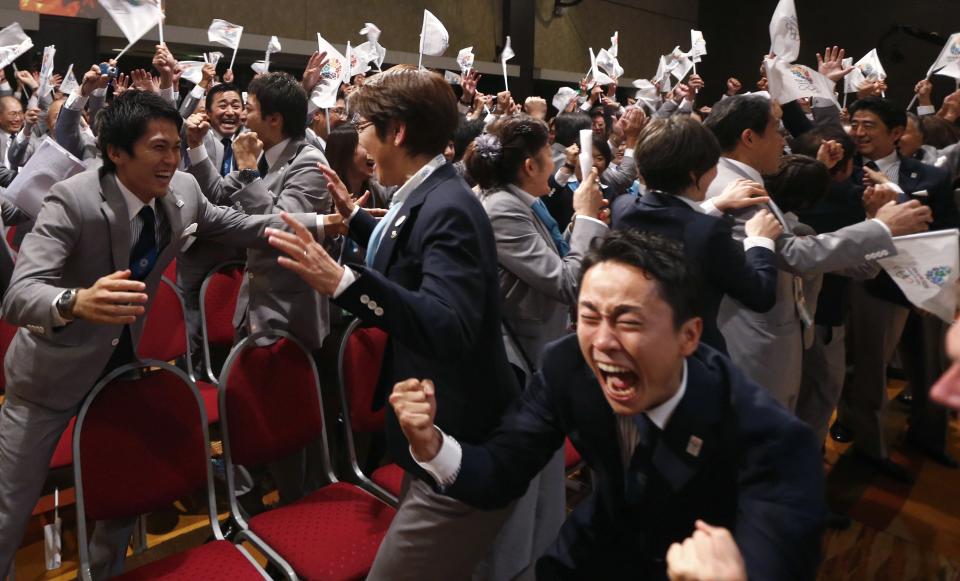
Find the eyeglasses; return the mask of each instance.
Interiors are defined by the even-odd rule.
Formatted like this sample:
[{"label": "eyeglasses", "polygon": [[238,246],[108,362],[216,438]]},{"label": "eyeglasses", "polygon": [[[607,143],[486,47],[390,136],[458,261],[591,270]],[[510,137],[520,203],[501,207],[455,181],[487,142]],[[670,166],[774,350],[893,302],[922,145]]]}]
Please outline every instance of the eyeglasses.
[{"label": "eyeglasses", "polygon": [[374,125],[372,121],[364,121],[360,119],[356,119],[351,122],[358,133],[362,133],[368,126]]}]

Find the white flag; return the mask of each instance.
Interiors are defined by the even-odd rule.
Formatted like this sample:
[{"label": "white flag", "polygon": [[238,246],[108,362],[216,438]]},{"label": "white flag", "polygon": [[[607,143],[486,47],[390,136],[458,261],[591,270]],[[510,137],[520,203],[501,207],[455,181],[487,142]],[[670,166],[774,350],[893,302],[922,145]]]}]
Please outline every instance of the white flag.
[{"label": "white flag", "polygon": [[619,42],[619,34],[617,30],[611,38],[611,46],[608,50],[608,52],[613,58],[618,58]]},{"label": "white flag", "polygon": [[58,90],[63,94],[68,95],[72,93],[79,85],[73,72],[73,64],[70,64]]},{"label": "white flag", "polygon": [[[851,71],[844,77],[844,93],[856,93],[866,80],[859,68],[853,67]],[[844,68],[851,67],[853,64],[853,58],[845,58],[841,61]]]},{"label": "white flag", "polygon": [[220,59],[224,57],[223,53],[216,51],[212,51],[214,52],[205,53],[206,60],[209,64],[213,64],[216,67]]},{"label": "white flag", "polygon": [[112,18],[130,43],[135,43],[147,32],[162,21],[163,14],[158,4],[151,1],[129,0],[99,0],[100,4]]},{"label": "white flag", "polygon": [[703,55],[707,55],[707,46],[702,32],[691,28],[690,34],[691,36],[691,48],[690,52],[693,62],[700,62]]},{"label": "white flag", "polygon": [[236,25],[221,19],[214,19],[208,29],[208,41],[220,44],[235,50],[239,47],[239,45],[243,30],[243,26]]},{"label": "white flag", "polygon": [[507,61],[513,58],[515,54],[511,46],[511,39],[509,35],[506,38],[505,45],[501,53],[501,62],[505,86],[505,90],[509,90],[508,84],[507,65]]},{"label": "white flag", "polygon": [[318,33],[318,51],[326,54],[326,63],[320,72],[320,80],[311,94],[311,100],[318,108],[331,108],[335,106],[337,93],[343,79],[345,67],[347,66],[345,57],[340,53]]},{"label": "white flag", "polygon": [[366,62],[373,62],[379,71],[385,59],[386,49],[379,44],[379,38],[381,34],[381,30],[373,23],[365,23],[365,27],[360,30],[359,34],[365,34],[368,41],[360,45],[356,49],[362,50],[364,54],[370,54],[377,56]]},{"label": "white flag", "polygon": [[350,55],[351,65],[351,70],[350,74],[351,78],[356,75],[365,74],[371,70],[369,63],[376,61],[377,55],[368,41],[352,48]]},{"label": "white flag", "polygon": [[[366,63],[372,63],[380,70],[385,59],[386,49],[377,43],[372,43],[371,41],[367,41],[353,48],[354,53],[361,62]],[[371,67],[366,67],[365,73]]]},{"label": "white flag", "polygon": [[792,64],[779,57],[771,59],[766,59],[764,64],[767,72],[768,88],[772,98],[783,104],[794,101],[802,97],[822,97],[837,103],[833,90],[835,84],[822,74],[803,65]]},{"label": "white flag", "polygon": [[950,64],[960,61],[960,32],[951,35],[947,41],[938,57],[928,71],[927,75],[928,77],[936,70],[944,67]]},{"label": "white flag", "polygon": [[960,81],[960,61],[955,61],[945,66],[935,73],[937,75],[951,77]]},{"label": "white flag", "polygon": [[769,32],[771,40],[771,52],[787,62],[792,62],[796,60],[799,54],[800,44],[800,34],[794,0],[780,0],[775,10],[769,26]]},{"label": "white flag", "polygon": [[178,65],[181,71],[181,79],[188,81],[194,84],[198,84],[202,78],[202,69],[207,63],[196,61],[179,61]]},{"label": "white flag", "polygon": [[50,188],[56,184],[86,169],[83,163],[46,135],[25,165],[2,194],[9,201],[32,217],[36,217]]},{"label": "white flag", "polygon": [[674,65],[670,73],[679,81],[683,80],[693,67],[693,62],[690,58],[689,54],[683,52],[677,45],[671,54],[666,56],[668,64],[673,63]]},{"label": "white flag", "polygon": [[438,56],[443,54],[448,47],[449,43],[449,35],[443,24],[429,11],[425,9],[421,34],[420,39],[419,52],[423,55]]},{"label": "white flag", "polygon": [[6,67],[20,56],[33,47],[33,42],[24,32],[20,24],[15,22],[0,30],[0,68]]},{"label": "white flag", "polygon": [[897,251],[897,256],[880,259],[879,263],[897,284],[908,300],[918,308],[934,314],[947,322],[953,322],[957,305],[955,287],[960,266],[960,237],[957,229],[929,232],[892,238]]},{"label": "white flag", "polygon": [[469,46],[459,51],[457,58],[457,62],[461,69],[461,74],[466,74],[467,71],[472,68],[475,60],[475,57],[473,51],[473,46]]},{"label": "white flag", "polygon": [[581,129],[579,135],[579,143],[580,151],[578,157],[579,164],[581,171],[581,181],[587,179],[593,164],[593,134],[592,129]]},{"label": "white flag", "polygon": [[37,92],[35,94],[38,98],[43,97],[54,90],[51,82],[54,66],[54,58],[56,51],[55,46],[51,45],[44,48],[39,79],[39,84]]},{"label": "white flag", "polygon": [[617,79],[623,76],[624,70],[620,66],[616,57],[612,55],[607,49],[601,49],[596,56],[597,65],[602,69],[613,79]]},{"label": "white flag", "polygon": [[271,36],[266,49],[266,53],[269,54],[281,52],[282,48],[277,36]]},{"label": "white flag", "polygon": [[641,102],[654,109],[658,107],[661,101],[656,87],[651,81],[643,79],[638,79],[632,82],[634,87],[638,89],[635,95],[635,99],[639,102]]},{"label": "white flag", "polygon": [[269,71],[269,62],[264,60],[260,60],[251,64],[251,69],[255,71],[255,73],[260,74],[267,74]]},{"label": "white flag", "polygon": [[374,24],[368,22],[359,32],[359,33],[367,36],[368,41],[373,43],[378,41],[381,34],[381,30]]},{"label": "white flag", "polygon": [[601,85],[607,85],[614,84],[613,79],[599,69],[596,57],[591,46],[588,50],[589,50],[591,64],[591,68],[589,74],[591,84],[594,83]]},{"label": "white flag", "polygon": [[352,49],[350,41],[347,41],[346,46],[346,50],[344,56],[346,65],[343,70],[343,84],[350,84],[352,77],[353,63],[355,62],[355,58],[352,53]]},{"label": "white flag", "polygon": [[873,49],[853,65],[859,69],[867,81],[873,81],[884,80],[887,76],[878,56],[876,49]]},{"label": "white flag", "polygon": [[558,110],[558,112],[563,113],[572,100],[576,100],[578,96],[577,91],[570,87],[561,87],[552,99],[552,104],[554,108]]},{"label": "white flag", "polygon": [[676,62],[671,62],[665,55],[661,55],[659,61],[658,70],[652,82],[660,82],[660,93],[668,93],[671,89],[671,75],[672,71],[676,66]]}]

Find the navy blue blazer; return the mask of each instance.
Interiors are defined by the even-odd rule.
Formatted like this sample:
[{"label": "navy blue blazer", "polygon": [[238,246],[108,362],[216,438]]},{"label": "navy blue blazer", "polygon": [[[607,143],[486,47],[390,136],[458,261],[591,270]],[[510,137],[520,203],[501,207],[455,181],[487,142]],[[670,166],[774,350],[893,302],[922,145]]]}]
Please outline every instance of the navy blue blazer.
[{"label": "navy blue blazer", "polygon": [[[814,579],[818,565],[825,512],[823,471],[819,445],[808,427],[778,404],[768,393],[744,376],[726,357],[704,344],[688,360],[687,390],[655,446],[642,498],[627,498],[615,416],[581,354],[576,336],[569,336],[547,345],[539,372],[490,440],[482,445],[463,445],[462,463],[456,481],[443,492],[480,508],[497,508],[524,494],[530,479],[542,469],[567,435],[595,475],[594,492],[568,516],[555,543],[537,563],[537,579],[665,579],[665,555],[670,545],[692,535],[696,518],[730,529],[744,558],[749,578],[761,580]],[[694,436],[702,442],[696,454],[691,451]]]},{"label": "navy blue blazer", "polygon": [[[960,215],[954,200],[952,184],[949,172],[941,168],[925,164],[914,159],[901,156],[898,183],[910,200],[917,200],[930,207],[933,215],[933,221],[930,225],[930,230],[940,230],[960,227]],[[886,272],[882,271],[879,275],[865,284],[867,291],[879,298],[908,307],[913,307]],[[854,184],[862,184],[863,174],[862,159],[858,159],[854,172],[851,178]],[[927,191],[927,196],[917,196],[916,192]]]},{"label": "navy blue blazer", "polygon": [[[406,198],[401,210],[385,230],[373,267],[353,267],[359,278],[334,302],[369,323],[385,330],[389,336],[375,398],[375,408],[382,407],[396,382],[413,377],[435,380],[439,412],[435,424],[466,442],[482,441],[497,424],[510,403],[520,394],[517,379],[508,363],[501,335],[500,295],[497,272],[497,255],[491,223],[477,198],[449,163],[440,167]],[[409,472],[429,478],[409,455],[409,448],[390,406],[386,406],[387,447],[395,460]],[[377,221],[362,209],[351,221],[349,235],[365,247]]]},{"label": "navy blue blazer", "polygon": [[772,308],[776,301],[777,270],[775,253],[767,249],[757,246],[744,253],[741,243],[732,238],[732,221],[729,217],[717,218],[698,212],[673,195],[649,191],[640,197],[622,196],[615,201],[612,210],[614,228],[652,232],[682,242],[687,260],[700,270],[703,280],[702,304],[703,324],[702,342],[726,353],[724,339],[717,326],[717,315],[722,298],[725,293],[756,312],[765,312]]}]

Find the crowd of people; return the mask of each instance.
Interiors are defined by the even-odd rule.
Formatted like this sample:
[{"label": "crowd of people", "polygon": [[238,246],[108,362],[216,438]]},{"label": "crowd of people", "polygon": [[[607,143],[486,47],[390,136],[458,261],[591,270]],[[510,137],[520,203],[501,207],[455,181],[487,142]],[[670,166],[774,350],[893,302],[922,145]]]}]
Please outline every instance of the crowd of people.
[{"label": "crowd of people", "polygon": [[[210,270],[228,260],[246,263],[234,320],[237,341],[264,330],[282,330],[318,353],[341,310],[389,333],[377,390],[377,405],[387,408],[386,455],[404,469],[404,496],[369,573],[369,579],[571,579],[576,578],[813,579],[818,568],[822,532],[845,521],[827,508],[822,451],[827,438],[853,443],[851,455],[886,478],[910,484],[912,472],[891,459],[883,428],[887,405],[887,370],[896,355],[909,384],[910,418],[905,443],[943,465],[958,466],[947,447],[948,410],[928,397],[929,389],[949,366],[943,321],[912,306],[876,260],[896,254],[895,236],[960,227],[954,191],[960,170],[960,90],[933,106],[930,81],[919,81],[916,113],[882,96],[883,83],[865,83],[848,109],[819,99],[781,103],[769,96],[763,76],[752,93],[731,77],[718,101],[695,73],[655,100],[618,99],[617,87],[584,80],[559,111],[535,95],[518,104],[508,91],[484,96],[474,69],[452,86],[436,71],[400,64],[342,86],[333,108],[318,108],[308,97],[321,80],[326,54],[313,53],[299,78],[281,71],[259,74],[244,88],[208,63],[195,87],[181,81],[177,58],[161,43],[147,70],[115,71],[115,62],[93,64],[72,91],[28,101],[38,77],[24,69],[0,80],[0,187],[9,185],[46,137],[52,139],[89,168],[51,188],[35,220],[3,198],[3,222],[16,227],[19,250],[1,253],[2,319],[20,328],[5,357],[6,395],[0,411],[0,573],[11,568],[58,440],[97,379],[132,360],[163,270],[176,258],[176,281],[186,306],[191,351],[200,353],[200,287]],[[98,523],[91,542],[95,579],[120,574],[132,523]],[[592,473],[593,493],[566,514],[564,439],[568,437]],[[311,489],[306,457],[268,467],[282,503],[293,502]],[[849,71],[835,46],[819,57],[819,72],[836,83]],[[582,130],[592,131],[590,164],[581,165]]]}]

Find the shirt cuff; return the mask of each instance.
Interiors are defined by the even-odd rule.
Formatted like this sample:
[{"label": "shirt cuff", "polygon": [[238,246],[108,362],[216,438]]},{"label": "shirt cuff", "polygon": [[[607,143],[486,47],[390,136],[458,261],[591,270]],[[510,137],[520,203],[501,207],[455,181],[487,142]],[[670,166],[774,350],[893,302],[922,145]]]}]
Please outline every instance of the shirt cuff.
[{"label": "shirt cuff", "polygon": [[904,194],[904,192],[902,188],[901,188],[899,184],[891,180],[891,181],[886,182],[886,184],[899,194]]},{"label": "shirt cuff", "polygon": [[610,227],[606,223],[596,218],[590,216],[577,214],[574,219],[583,219],[591,221],[600,224],[606,228]]},{"label": "shirt cuff", "polygon": [[51,314],[54,328],[58,327],[62,327],[70,323],[60,315],[57,305],[61,297],[68,290],[64,290],[55,296],[51,304]]},{"label": "shirt cuff", "polygon": [[70,94],[63,106],[68,109],[74,111],[83,111],[88,101],[89,97],[80,95],[79,88]]},{"label": "shirt cuff", "polygon": [[704,213],[711,216],[716,217],[723,215],[723,213],[715,205],[714,200],[708,200],[700,204],[700,206]]},{"label": "shirt cuff", "polygon": [[559,186],[564,186],[568,183],[572,176],[571,172],[562,166],[556,173],[554,177],[555,180]]},{"label": "shirt cuff", "polygon": [[172,103],[176,103],[175,93],[172,86],[166,88],[160,89],[160,97],[167,101]]},{"label": "shirt cuff", "polygon": [[[453,484],[459,473],[462,461],[462,447],[456,439],[447,435],[435,425],[436,430],[440,433],[442,439],[441,446],[436,456],[428,462],[420,462],[414,457],[415,462],[432,476],[440,488],[444,489]],[[413,458],[412,448],[410,454]]]},{"label": "shirt cuff", "polygon": [[203,98],[206,92],[204,88],[199,85],[195,85],[191,91],[190,96],[196,99],[200,99]]},{"label": "shirt cuff", "polygon": [[775,244],[774,240],[765,237],[757,236],[748,236],[743,240],[744,252],[748,251],[752,248],[757,247],[765,248],[773,252],[775,251]]},{"label": "shirt cuff", "polygon": [[873,218],[869,220],[876,222],[882,226],[888,235],[892,237],[892,232],[887,224],[886,225],[883,221],[876,218]]},{"label": "shirt cuff", "polygon": [[202,143],[201,145],[193,148],[188,149],[188,158],[190,162],[191,166],[197,165],[201,163],[208,158],[208,153],[205,146]]},{"label": "shirt cuff", "polygon": [[929,105],[919,105],[917,108],[917,115],[922,116],[935,114],[936,110],[935,106]]},{"label": "shirt cuff", "polygon": [[360,210],[360,206],[357,204],[355,204],[353,209],[351,212],[350,216],[345,219],[344,222],[348,227],[350,223]]},{"label": "shirt cuff", "polygon": [[[333,300],[337,298],[345,292],[349,286],[353,284],[356,280],[356,275],[352,269],[348,267],[344,267],[344,272],[332,296]],[[318,215],[318,220],[322,218]]]}]

